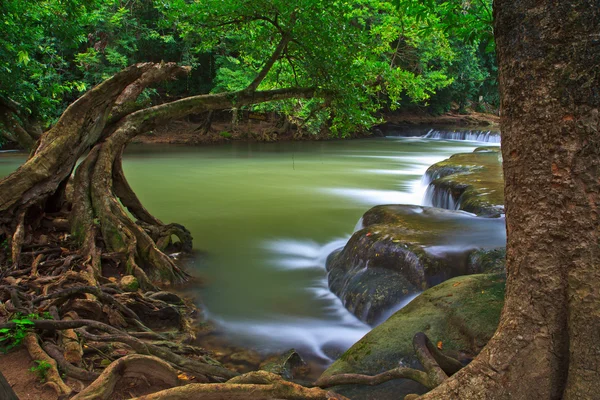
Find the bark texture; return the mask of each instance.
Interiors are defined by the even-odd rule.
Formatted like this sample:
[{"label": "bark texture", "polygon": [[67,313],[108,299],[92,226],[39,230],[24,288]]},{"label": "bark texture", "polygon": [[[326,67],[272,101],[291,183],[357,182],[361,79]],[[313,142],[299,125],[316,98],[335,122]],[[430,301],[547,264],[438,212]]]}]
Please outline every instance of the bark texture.
[{"label": "bark texture", "polygon": [[507,233],[507,272],[506,301],[498,330],[485,349],[470,365],[422,399],[594,399],[600,392],[600,285],[600,214],[600,118],[600,4],[596,1],[582,0],[567,2],[520,0],[495,0],[494,5],[496,35],[500,73],[502,144],[504,165]]}]

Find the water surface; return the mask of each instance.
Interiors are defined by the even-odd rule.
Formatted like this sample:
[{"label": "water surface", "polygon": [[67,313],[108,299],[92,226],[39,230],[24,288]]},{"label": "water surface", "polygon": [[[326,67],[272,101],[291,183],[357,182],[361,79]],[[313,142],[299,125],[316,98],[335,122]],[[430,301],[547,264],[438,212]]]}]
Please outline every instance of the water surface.
[{"label": "water surface", "polygon": [[166,222],[179,221],[193,233],[195,248],[207,252],[207,257],[196,266],[209,283],[201,291],[201,297],[212,318],[217,320],[232,340],[265,352],[284,350],[294,347],[327,363],[329,353],[349,347],[370,329],[347,311],[327,287],[324,265],[327,255],[333,250],[344,245],[362,214],[373,205],[391,203],[421,204],[422,196],[421,177],[428,166],[458,152],[474,150],[478,143],[424,140],[419,138],[379,138],[348,141],[275,143],[239,143],[210,147],[170,147],[132,146],[128,151],[124,167],[131,184],[149,210]]},{"label": "water surface", "polygon": [[[164,222],[177,222],[186,226],[193,235],[195,249],[206,254],[193,265],[208,283],[198,293],[211,318],[216,320],[230,340],[264,352],[281,351],[294,347],[305,357],[319,360],[324,365],[330,362],[331,355],[347,348],[371,329],[355,318],[328,289],[324,264],[328,253],[345,244],[361,215],[373,205],[394,203],[421,204],[424,189],[420,180],[428,166],[459,152],[469,152],[482,143],[394,137],[345,141],[316,142],[254,143],[234,143],[216,146],[192,147],[169,145],[131,145],[124,159],[125,174],[145,206]],[[0,176],[6,175],[21,163],[24,155],[0,154]]]}]

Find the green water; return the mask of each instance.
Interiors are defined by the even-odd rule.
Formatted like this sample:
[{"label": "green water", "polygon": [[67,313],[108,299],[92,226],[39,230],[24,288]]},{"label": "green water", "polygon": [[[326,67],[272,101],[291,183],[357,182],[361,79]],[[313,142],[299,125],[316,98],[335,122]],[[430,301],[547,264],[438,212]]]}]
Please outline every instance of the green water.
[{"label": "green water", "polygon": [[[208,282],[199,292],[199,298],[230,339],[263,351],[277,351],[295,347],[307,356],[328,360],[328,351],[346,349],[370,329],[344,309],[340,301],[327,290],[324,262],[330,251],[345,244],[362,214],[373,205],[395,203],[421,204],[424,189],[420,184],[420,178],[428,166],[458,152],[471,151],[482,143],[432,140],[416,138],[376,138],[348,141],[277,143],[270,144],[234,143],[210,147],[189,147],[169,145],[133,145],[129,147],[124,162],[126,176],[146,207],[164,222],[179,222],[192,231],[195,249],[204,254],[192,266]],[[5,175],[18,166],[24,157],[4,152],[0,157],[0,176]]]}]

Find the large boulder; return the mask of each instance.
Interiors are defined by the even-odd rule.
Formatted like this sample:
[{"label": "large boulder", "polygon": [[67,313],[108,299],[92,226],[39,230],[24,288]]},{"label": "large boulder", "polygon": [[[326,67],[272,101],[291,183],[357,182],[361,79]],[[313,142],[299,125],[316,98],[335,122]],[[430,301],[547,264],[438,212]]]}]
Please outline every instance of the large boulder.
[{"label": "large boulder", "polygon": [[425,204],[442,208],[463,210],[484,217],[498,217],[504,213],[503,175],[500,149],[496,147],[479,147],[472,153],[462,153],[456,154],[445,160],[432,165],[425,174],[426,178],[430,183],[426,195]]},{"label": "large boulder", "polygon": [[[504,300],[505,273],[468,275],[453,278],[422,293],[406,306],[394,314],[386,321],[371,331],[349,349],[323,373],[323,377],[343,373],[356,373],[372,375],[397,367],[400,363],[406,366],[420,368],[412,346],[412,339],[416,332],[424,332],[434,343],[438,343],[446,354],[460,359],[466,362],[480,351],[496,330]],[[335,388],[336,391],[355,400],[368,399],[397,399],[408,393],[417,391],[424,392],[425,388],[404,380],[398,380],[378,388],[350,385]]]},{"label": "large boulder", "polygon": [[[480,260],[489,251],[506,246],[504,219],[478,218],[465,212],[417,206],[399,205],[374,206],[362,218],[363,229],[356,231],[343,250],[333,253],[327,260],[329,287],[358,318],[370,324],[377,323],[407,298],[455,276],[487,271],[489,262],[484,263]],[[499,252],[495,258],[503,266],[503,253]],[[480,257],[471,257],[477,251]]]}]

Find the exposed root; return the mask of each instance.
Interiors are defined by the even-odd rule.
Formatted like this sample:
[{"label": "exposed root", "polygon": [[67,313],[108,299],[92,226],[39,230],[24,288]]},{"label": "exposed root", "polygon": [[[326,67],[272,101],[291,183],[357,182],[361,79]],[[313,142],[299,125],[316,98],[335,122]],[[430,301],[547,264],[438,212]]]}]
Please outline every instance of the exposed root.
[{"label": "exposed root", "polygon": [[413,339],[413,346],[416,354],[425,372],[416,369],[400,367],[389,370],[374,376],[363,375],[359,374],[339,374],[321,378],[315,382],[315,385],[323,388],[346,384],[377,385],[396,379],[410,379],[421,384],[429,389],[433,389],[439,385],[451,375],[461,369],[462,365],[459,361],[445,355],[435,347],[424,333],[418,332]]},{"label": "exposed root", "polygon": [[13,269],[17,269],[20,261],[21,254],[21,250],[25,234],[25,221],[24,223],[25,215],[25,209],[18,214],[17,219],[17,224],[16,228],[12,237],[11,250]]},{"label": "exposed root", "polygon": [[42,346],[46,353],[56,361],[59,368],[64,371],[65,375],[73,378],[85,381],[93,381],[101,375],[99,373],[82,369],[73,365],[68,361],[65,358],[62,353],[61,349],[57,346],[49,342],[44,342]]},{"label": "exposed root", "polygon": [[141,355],[130,355],[119,359],[110,364],[96,380],[81,392],[73,397],[72,400],[106,400],[110,398],[118,381],[124,377],[133,377],[157,380],[167,386],[172,387],[177,386],[179,383],[176,370],[172,368],[169,364],[156,357]]},{"label": "exposed root", "polygon": [[[76,329],[79,334],[86,339],[99,342],[105,341],[125,343],[133,349],[139,354],[150,355],[158,357],[175,365],[182,370],[197,375],[208,376],[216,381],[233,378],[239,374],[218,365],[213,365],[211,360],[201,358],[197,360],[178,355],[166,348],[148,343],[134,337],[123,331],[111,326],[98,321],[90,320],[61,321],[49,320],[32,320],[33,327],[39,330],[48,330],[52,331],[68,329]],[[82,327],[94,328],[109,334],[107,335],[98,335],[90,333]],[[0,329],[5,328],[14,329],[17,324],[13,322],[0,324]]]},{"label": "exposed root", "polygon": [[419,383],[430,389],[436,386],[432,386],[429,378],[425,372],[410,368],[398,367],[373,376],[358,374],[339,374],[324,378],[320,378],[315,384],[317,386],[323,388],[331,387],[341,385],[356,384],[363,385],[376,386],[391,380],[400,379],[410,379]]},{"label": "exposed root", "polygon": [[46,380],[48,385],[52,387],[60,398],[66,398],[72,393],[72,389],[64,383],[58,371],[56,361],[47,354],[39,345],[37,337],[34,333],[29,333],[24,337],[23,342],[33,360],[39,360],[44,361],[50,365],[46,372]]},{"label": "exposed root", "polygon": [[[82,361],[83,354],[83,350],[80,342],[75,331],[72,329],[61,331],[60,338],[61,344],[64,350],[64,357],[67,362],[76,365],[80,365]],[[63,317],[64,320],[74,320],[79,319],[76,313],[72,312],[67,312]]]},{"label": "exposed root", "polygon": [[283,380],[280,376],[264,371],[258,371],[241,376],[225,383],[217,384],[190,384],[161,391],[131,400],[185,400],[197,398],[205,400],[266,400],[270,399],[293,400],[328,400],[332,399],[347,400],[347,398],[338,394],[318,388],[309,388]]}]

